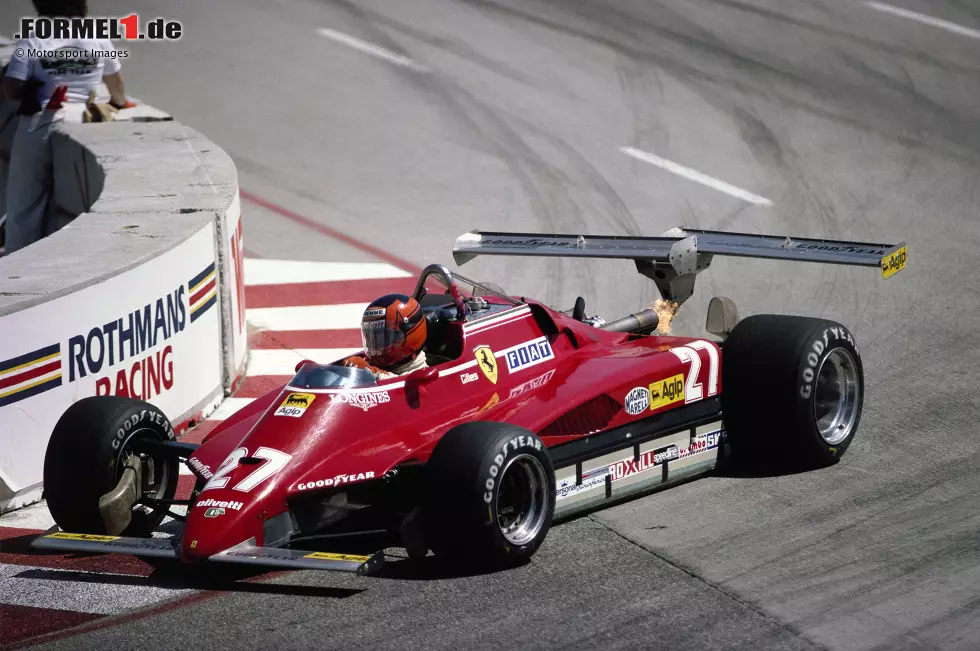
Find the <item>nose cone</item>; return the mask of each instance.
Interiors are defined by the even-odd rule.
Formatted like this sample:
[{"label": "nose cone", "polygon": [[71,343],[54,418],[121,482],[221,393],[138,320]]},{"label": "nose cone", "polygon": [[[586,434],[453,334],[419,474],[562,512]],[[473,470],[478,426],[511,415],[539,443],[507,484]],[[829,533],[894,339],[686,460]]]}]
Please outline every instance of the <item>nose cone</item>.
[{"label": "nose cone", "polygon": [[263,544],[262,535],[261,503],[257,500],[249,500],[247,495],[241,492],[227,489],[212,489],[202,493],[193,507],[189,512],[181,542],[181,559],[186,562],[202,561],[215,554],[255,536],[257,545]]}]

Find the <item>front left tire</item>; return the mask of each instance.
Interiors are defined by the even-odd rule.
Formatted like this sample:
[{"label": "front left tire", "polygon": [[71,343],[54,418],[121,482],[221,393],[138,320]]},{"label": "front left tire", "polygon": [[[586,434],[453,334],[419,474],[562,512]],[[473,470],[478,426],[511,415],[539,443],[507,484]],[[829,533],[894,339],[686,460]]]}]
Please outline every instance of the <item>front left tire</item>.
[{"label": "front left tire", "polygon": [[541,546],[550,528],[556,502],[554,470],[547,449],[539,438],[525,429],[504,423],[477,422],[462,425],[450,430],[438,443],[426,466],[426,496],[423,513],[426,541],[437,557],[482,569],[503,569],[527,562]]},{"label": "front left tire", "polygon": [[[48,442],[43,469],[44,495],[53,519],[63,531],[75,533],[106,534],[106,528],[99,507],[99,498],[113,489],[120,480],[127,457],[134,454],[133,443],[142,438],[164,441],[176,439],[170,420],[156,407],[143,401],[113,396],[97,396],[82,399],[71,405],[58,421]],[[149,485],[144,487],[143,493],[153,498],[167,500],[172,499],[176,491],[179,471],[178,462],[172,458],[155,458],[139,454]],[[129,536],[147,536],[160,524],[167,512],[167,507],[151,508],[139,506],[133,510],[132,521],[122,534]]]}]

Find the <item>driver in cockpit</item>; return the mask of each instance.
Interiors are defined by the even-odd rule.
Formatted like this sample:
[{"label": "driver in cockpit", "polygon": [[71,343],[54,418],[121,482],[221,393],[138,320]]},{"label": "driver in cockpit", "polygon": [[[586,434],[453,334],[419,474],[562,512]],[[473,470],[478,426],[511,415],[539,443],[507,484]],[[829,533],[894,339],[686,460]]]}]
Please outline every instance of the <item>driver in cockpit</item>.
[{"label": "driver in cockpit", "polygon": [[384,379],[407,374],[427,366],[423,347],[427,338],[427,322],[420,304],[412,297],[397,293],[384,295],[372,302],[364,311],[361,324],[362,340],[366,356],[353,355],[340,362],[343,366],[366,369],[374,373],[377,379]]}]

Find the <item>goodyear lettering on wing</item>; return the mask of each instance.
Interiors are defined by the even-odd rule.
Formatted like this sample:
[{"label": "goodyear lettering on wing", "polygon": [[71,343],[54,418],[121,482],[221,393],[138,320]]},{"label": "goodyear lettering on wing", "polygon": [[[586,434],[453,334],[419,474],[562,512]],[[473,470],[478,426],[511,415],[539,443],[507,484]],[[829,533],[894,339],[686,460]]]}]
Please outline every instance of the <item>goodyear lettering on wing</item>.
[{"label": "goodyear lettering on wing", "polygon": [[871,248],[848,245],[840,245],[821,243],[802,243],[792,242],[790,248],[805,250],[811,250],[828,251],[838,253],[879,255],[884,255],[885,251],[880,248]]},{"label": "goodyear lettering on wing", "polygon": [[301,417],[305,411],[313,402],[316,398],[316,394],[304,393],[289,393],[274,413],[275,416]]},{"label": "goodyear lettering on wing", "polygon": [[682,373],[653,383],[649,385],[650,399],[650,410],[653,411],[680,402],[684,402],[684,374]]},{"label": "goodyear lettering on wing", "polygon": [[554,354],[547,337],[543,336],[534,340],[519,344],[501,352],[505,356],[509,372],[514,373],[554,359]]}]

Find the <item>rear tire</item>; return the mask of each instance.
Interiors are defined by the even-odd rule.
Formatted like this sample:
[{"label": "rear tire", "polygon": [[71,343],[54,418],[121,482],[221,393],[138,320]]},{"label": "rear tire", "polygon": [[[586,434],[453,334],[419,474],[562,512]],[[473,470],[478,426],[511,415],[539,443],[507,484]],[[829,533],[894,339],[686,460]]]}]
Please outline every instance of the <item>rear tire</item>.
[{"label": "rear tire", "polygon": [[[114,488],[120,479],[126,457],[133,453],[129,448],[133,439],[146,437],[161,440],[175,440],[175,435],[171,423],[159,409],[149,403],[127,398],[111,396],[97,396],[82,399],[71,405],[56,424],[47,447],[44,464],[44,493],[51,515],[62,530],[73,533],[104,534],[106,530],[99,508],[99,498]],[[153,459],[154,485],[149,492],[158,499],[172,499],[176,491],[179,469],[176,460]],[[134,509],[132,522],[122,534],[130,536],[148,536],[166,515],[167,508],[151,510],[144,507]]]},{"label": "rear tire", "polygon": [[543,542],[550,528],[555,506],[555,482],[553,465],[546,448],[539,438],[527,430],[506,423],[477,422],[462,425],[450,430],[438,443],[426,466],[427,486],[423,517],[427,544],[439,558],[481,569],[501,569],[521,564],[530,559]]},{"label": "rear tire", "polygon": [[722,406],[728,440],[736,457],[746,461],[756,459],[803,468],[818,468],[834,463],[844,454],[856,434],[863,406],[864,386],[862,361],[851,334],[844,326],[828,320],[780,315],[755,315],[741,321],[723,344],[722,383]]}]

